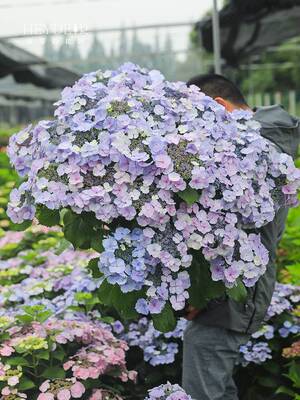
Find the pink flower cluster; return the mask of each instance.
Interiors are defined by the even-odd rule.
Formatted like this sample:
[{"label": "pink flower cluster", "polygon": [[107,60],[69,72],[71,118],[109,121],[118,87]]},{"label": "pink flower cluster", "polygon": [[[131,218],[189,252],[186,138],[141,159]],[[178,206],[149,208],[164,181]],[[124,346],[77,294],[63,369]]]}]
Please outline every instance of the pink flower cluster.
[{"label": "pink flower cluster", "polygon": [[[119,379],[123,382],[130,380],[134,381],[136,377],[136,371],[127,371],[125,356],[128,346],[125,341],[117,339],[110,330],[90,321],[59,320],[52,318],[44,322],[34,322],[24,325],[11,317],[6,324],[6,332],[9,338],[0,342],[0,387],[2,391],[3,398],[8,400],[19,398],[7,396],[18,396],[24,399],[23,394],[18,395],[18,387],[21,379],[26,378],[40,380],[39,376],[32,378],[32,367],[30,363],[20,366],[11,366],[9,362],[10,357],[33,355],[40,351],[47,351],[51,358],[51,353],[56,351],[58,346],[63,348],[65,356],[56,367],[61,368],[62,363],[68,377],[64,379],[49,379],[41,384],[37,400],[68,400],[82,397],[86,390],[84,384],[87,379],[98,379],[104,375]],[[91,393],[92,399],[105,398],[100,386],[98,392]]]},{"label": "pink flower cluster", "polygon": [[99,389],[95,389],[93,393],[89,400],[122,400],[122,398],[117,394],[113,392],[107,390]]},{"label": "pink flower cluster", "polygon": [[1,396],[0,400],[22,400],[27,399],[27,395],[24,393],[19,392],[15,389],[9,388],[10,387],[6,387],[2,389],[1,393],[2,397]]},{"label": "pink flower cluster", "polygon": [[73,398],[82,398],[82,396],[85,392],[85,388],[83,384],[74,378],[69,379],[58,379],[50,381],[51,380],[46,380],[39,388],[41,392],[36,400],[69,400]]},{"label": "pink flower cluster", "polygon": [[[74,377],[82,380],[91,379],[98,379],[100,375],[104,374],[108,375],[112,372],[115,372],[115,368],[119,369],[121,366],[125,368],[125,353],[123,349],[118,347],[112,347],[104,343],[99,343],[90,348],[86,347],[82,348],[63,365],[64,369],[67,370],[71,369]],[[119,375],[119,377],[122,381],[135,380],[136,375],[135,371],[128,372],[124,369]],[[109,359],[109,365],[107,362]]]},{"label": "pink flower cluster", "polygon": [[53,332],[55,341],[60,344],[77,341],[85,345],[78,350],[64,365],[65,370],[71,369],[75,378],[85,380],[89,378],[96,379],[101,375],[113,373],[114,377],[118,377],[123,381],[134,380],[136,376],[135,371],[128,371],[126,367],[125,352],[128,348],[127,343],[122,340],[116,339],[110,331],[93,323],[74,321],[50,320],[45,325],[46,330]]}]

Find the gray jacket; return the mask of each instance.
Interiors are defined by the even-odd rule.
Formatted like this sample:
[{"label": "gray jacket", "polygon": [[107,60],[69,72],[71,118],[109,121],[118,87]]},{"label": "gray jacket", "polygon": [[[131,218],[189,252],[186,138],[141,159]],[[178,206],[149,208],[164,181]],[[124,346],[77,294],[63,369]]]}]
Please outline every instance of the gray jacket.
[{"label": "gray jacket", "polygon": [[[261,235],[262,242],[268,250],[270,259],[266,272],[259,280],[254,287],[248,289],[248,294],[246,303],[239,303],[227,297],[210,302],[206,309],[202,311],[196,319],[205,325],[217,326],[245,333],[252,333],[258,330],[262,323],[265,316],[271,300],[276,280],[276,269],[275,262],[277,246],[283,234],[288,210],[283,208],[278,211],[273,221],[258,230]],[[284,152],[290,155],[294,158],[296,157],[300,139],[300,124],[298,119],[291,116],[279,105],[258,108],[253,117],[262,124],[261,134],[274,143]]]}]

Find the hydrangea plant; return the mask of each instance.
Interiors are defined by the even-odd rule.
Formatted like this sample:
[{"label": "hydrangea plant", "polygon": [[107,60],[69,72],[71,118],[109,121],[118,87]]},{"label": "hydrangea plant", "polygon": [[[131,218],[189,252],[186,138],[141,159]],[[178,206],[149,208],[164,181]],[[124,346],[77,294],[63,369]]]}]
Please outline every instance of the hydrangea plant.
[{"label": "hydrangea plant", "polygon": [[29,305],[42,304],[57,315],[62,314],[71,306],[75,305],[77,294],[95,291],[100,284],[99,279],[93,278],[90,272],[86,267],[91,259],[95,256],[95,252],[87,252],[74,250],[68,241],[65,248],[62,244],[62,235],[55,230],[36,226],[25,233],[21,232],[8,232],[0,240],[0,315],[6,313],[9,308],[11,314],[18,313],[22,304]]},{"label": "hydrangea plant", "polygon": [[253,121],[249,112],[241,111],[230,113],[195,87],[188,88],[183,82],[167,82],[159,71],[150,71],[127,62],[115,71],[95,72],[84,75],[74,86],[65,88],[55,110],[54,120],[40,122],[35,126],[29,126],[11,138],[8,152],[12,163],[24,180],[19,187],[11,192],[8,214],[15,224],[30,221],[36,216],[42,224],[55,225],[63,219],[65,237],[77,247],[97,249],[101,254],[98,267],[104,276],[101,299],[117,307],[122,315],[152,314],[156,328],[166,331],[174,328],[176,321],[172,312],[184,309],[187,300],[196,307],[201,307],[208,297],[216,297],[225,291],[236,298],[245,295],[245,286],[253,286],[266,269],[268,254],[257,233],[248,233],[247,228],[259,228],[273,219],[276,211],[280,206],[295,205],[300,179],[300,173],[289,156],[278,152],[274,145],[260,136],[258,123]]},{"label": "hydrangea plant", "polygon": [[[187,326],[187,320],[183,318],[178,320],[175,330],[166,333],[162,333],[154,328],[153,322],[144,317],[136,323],[131,323],[126,330],[119,336],[127,342],[130,347],[139,347],[143,352],[144,360],[153,366],[171,364],[175,362],[175,357],[180,350],[180,342],[183,338],[183,333]],[[113,330],[117,333],[115,329]]]},{"label": "hydrangea plant", "polygon": [[[128,371],[126,367],[125,353],[128,348],[127,342],[118,339],[107,329],[96,323],[90,321],[64,320],[57,319],[41,306],[24,306],[24,313],[13,317],[6,315],[0,317],[0,390],[4,400],[23,398],[45,400],[81,398],[99,399],[101,393],[115,392],[117,381],[124,382],[135,379],[136,375],[135,371]],[[118,399],[118,394],[113,398]]]}]

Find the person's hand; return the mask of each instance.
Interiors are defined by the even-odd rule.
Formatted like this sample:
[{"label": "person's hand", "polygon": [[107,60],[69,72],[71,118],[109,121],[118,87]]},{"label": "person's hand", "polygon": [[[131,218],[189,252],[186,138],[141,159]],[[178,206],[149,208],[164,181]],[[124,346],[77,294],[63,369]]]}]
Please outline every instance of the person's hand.
[{"label": "person's hand", "polygon": [[188,320],[192,320],[196,318],[200,312],[200,310],[190,305],[187,306],[185,312],[186,310],[185,318]]}]

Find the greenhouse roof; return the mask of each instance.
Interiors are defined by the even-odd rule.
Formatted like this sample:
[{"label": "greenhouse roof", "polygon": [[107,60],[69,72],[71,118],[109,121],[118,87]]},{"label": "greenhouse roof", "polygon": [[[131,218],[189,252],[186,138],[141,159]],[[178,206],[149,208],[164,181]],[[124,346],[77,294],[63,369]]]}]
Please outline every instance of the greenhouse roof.
[{"label": "greenhouse roof", "polygon": [[[258,55],[270,47],[279,45],[285,40],[300,35],[300,0],[232,0],[219,12],[220,20],[220,28],[221,54],[226,63],[232,66],[236,66],[251,56]],[[213,52],[212,27],[212,19],[209,17],[197,23],[195,28],[198,35],[199,41],[207,51]]]},{"label": "greenhouse roof", "polygon": [[30,83],[36,86],[43,87],[49,89],[62,88],[69,85],[72,85],[79,76],[77,73],[59,66],[53,65],[44,59],[33,54],[5,40],[0,40],[0,78],[10,75],[14,77],[15,81],[19,83]]}]

